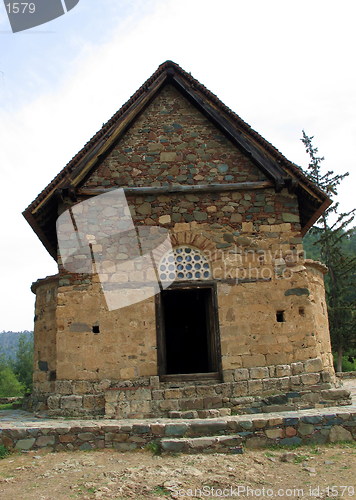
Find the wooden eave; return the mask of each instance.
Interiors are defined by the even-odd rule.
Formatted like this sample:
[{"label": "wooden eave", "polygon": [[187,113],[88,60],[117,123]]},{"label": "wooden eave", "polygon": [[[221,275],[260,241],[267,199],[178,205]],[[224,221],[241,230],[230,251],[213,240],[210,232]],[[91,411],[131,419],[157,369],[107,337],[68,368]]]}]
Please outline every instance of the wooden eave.
[{"label": "wooden eave", "polygon": [[55,230],[57,215],[57,193],[59,189],[80,187],[122,137],[136,119],[148,106],[166,84],[172,84],[200,111],[219,129],[228,137],[230,141],[253,161],[273,183],[277,191],[285,187],[295,190],[298,197],[301,216],[303,234],[309,229],[331,203],[330,199],[307,178],[300,168],[288,160],[276,149],[226,106],[213,94],[189,74],[173,62],[169,61],[163,63],[129,100],[100,130],[37,197],[23,213],[29,223],[51,255],[56,259],[57,245]]}]

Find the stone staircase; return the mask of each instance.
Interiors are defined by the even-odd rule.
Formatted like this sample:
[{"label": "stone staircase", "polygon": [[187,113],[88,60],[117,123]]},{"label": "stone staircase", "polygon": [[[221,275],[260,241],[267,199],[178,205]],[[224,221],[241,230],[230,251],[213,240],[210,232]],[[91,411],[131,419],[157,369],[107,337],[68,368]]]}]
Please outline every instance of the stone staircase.
[{"label": "stone staircase", "polygon": [[200,421],[194,422],[188,425],[184,423],[170,424],[166,425],[165,435],[170,437],[162,437],[159,442],[160,448],[163,452],[206,453],[242,453],[243,435],[236,433],[236,426],[225,420],[220,421],[210,420],[205,422]]},{"label": "stone staircase", "polygon": [[231,416],[232,412],[231,408],[220,408],[218,409],[201,410],[183,411],[173,411],[169,412],[168,417],[174,419],[203,419],[216,418],[228,416]]}]

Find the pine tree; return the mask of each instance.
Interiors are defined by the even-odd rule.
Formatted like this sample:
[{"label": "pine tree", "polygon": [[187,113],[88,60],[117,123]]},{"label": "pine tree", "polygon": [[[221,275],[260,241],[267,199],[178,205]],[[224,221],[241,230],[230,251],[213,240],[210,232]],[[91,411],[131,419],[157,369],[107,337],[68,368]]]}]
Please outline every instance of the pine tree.
[{"label": "pine tree", "polygon": [[19,338],[15,359],[13,363],[13,370],[19,381],[25,388],[27,393],[32,391],[33,360],[33,343],[22,333]]},{"label": "pine tree", "polygon": [[[328,306],[330,332],[333,349],[337,352],[337,371],[342,371],[342,357],[345,351],[356,348],[356,328],[355,297],[356,257],[345,252],[343,243],[352,234],[353,228],[348,229],[354,218],[356,209],[343,213],[338,213],[339,203],[334,203],[322,214],[317,223],[311,230],[318,237],[316,242],[320,249],[321,259],[326,265],[329,271],[326,277],[326,294]],[[310,158],[310,162],[306,174],[318,187],[331,197],[337,196],[337,188],[342,180],[350,173],[336,174],[332,171],[323,172],[321,167],[324,157],[318,156],[318,148],[314,148],[312,142],[314,136],[308,137],[304,131],[302,141]],[[329,221],[334,218],[334,222]]]}]

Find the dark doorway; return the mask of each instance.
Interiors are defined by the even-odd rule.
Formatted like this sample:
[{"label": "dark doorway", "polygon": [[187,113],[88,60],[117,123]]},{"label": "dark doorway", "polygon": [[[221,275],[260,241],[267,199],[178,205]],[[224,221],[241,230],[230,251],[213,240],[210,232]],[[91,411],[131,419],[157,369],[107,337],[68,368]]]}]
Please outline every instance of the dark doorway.
[{"label": "dark doorway", "polygon": [[212,287],[195,287],[193,288],[174,288],[161,292],[160,297],[161,334],[160,339],[161,363],[160,372],[167,375],[182,374],[204,374],[218,371],[217,354],[216,324],[213,305],[214,301]]}]

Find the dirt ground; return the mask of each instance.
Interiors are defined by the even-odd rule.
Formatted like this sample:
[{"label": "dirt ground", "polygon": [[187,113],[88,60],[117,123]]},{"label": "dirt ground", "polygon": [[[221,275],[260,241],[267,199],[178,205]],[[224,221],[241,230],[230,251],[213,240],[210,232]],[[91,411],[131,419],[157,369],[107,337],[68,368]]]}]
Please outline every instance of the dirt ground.
[{"label": "dirt ground", "polygon": [[285,499],[289,498],[346,499],[356,498],[356,444],[347,444],[300,447],[294,450],[273,449],[247,450],[241,455],[169,455],[155,456],[149,451],[119,453],[113,450],[49,453],[31,452],[11,455],[0,461],[0,500],[23,500],[118,499],[207,498],[274,498]]}]

